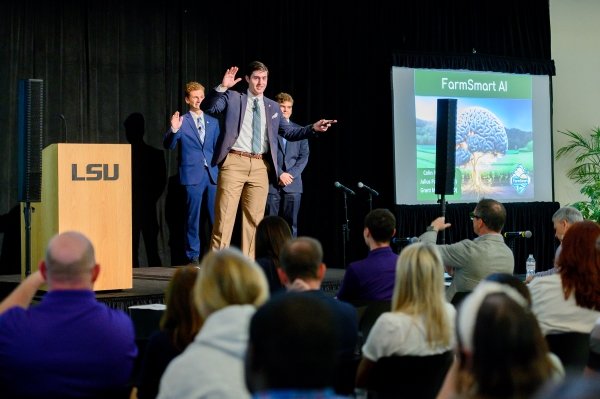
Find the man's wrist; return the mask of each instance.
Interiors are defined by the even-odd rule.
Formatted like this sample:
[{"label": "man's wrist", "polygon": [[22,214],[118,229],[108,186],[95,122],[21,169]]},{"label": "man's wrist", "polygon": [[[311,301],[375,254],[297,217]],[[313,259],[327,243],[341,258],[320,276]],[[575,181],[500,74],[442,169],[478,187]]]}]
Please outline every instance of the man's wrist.
[{"label": "man's wrist", "polygon": [[426,231],[428,232],[432,231],[436,233],[436,235],[439,231],[440,230],[436,227],[432,225],[428,226],[427,225]]}]

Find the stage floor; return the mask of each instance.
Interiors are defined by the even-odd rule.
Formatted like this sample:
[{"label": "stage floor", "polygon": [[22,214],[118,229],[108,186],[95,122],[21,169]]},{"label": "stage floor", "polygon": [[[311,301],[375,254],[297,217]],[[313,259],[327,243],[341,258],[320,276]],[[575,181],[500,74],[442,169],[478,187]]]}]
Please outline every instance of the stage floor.
[{"label": "stage floor", "polygon": [[[177,267],[165,267],[147,268],[133,268],[133,289],[109,291],[101,291],[96,293],[97,299],[102,302],[113,308],[122,310],[129,314],[129,306],[160,303],[164,303],[164,294],[170,279]],[[322,285],[322,289],[331,295],[335,295],[341,285],[345,271],[345,269],[327,269]],[[0,299],[4,299],[20,282],[20,275],[4,275],[0,277]],[[34,298],[34,302],[38,302],[45,293],[39,290]]]}]

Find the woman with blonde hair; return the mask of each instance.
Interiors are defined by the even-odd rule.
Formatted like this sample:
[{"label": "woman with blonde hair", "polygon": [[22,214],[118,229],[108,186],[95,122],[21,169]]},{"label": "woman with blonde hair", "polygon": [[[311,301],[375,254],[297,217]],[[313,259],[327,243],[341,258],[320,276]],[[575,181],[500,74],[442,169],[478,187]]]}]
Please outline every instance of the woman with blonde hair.
[{"label": "woman with blonde hair", "polygon": [[434,244],[418,243],[406,247],[402,252],[397,262],[396,279],[390,312],[383,313],[377,320],[371,331],[363,348],[363,357],[358,368],[356,386],[360,388],[368,386],[369,376],[376,362],[382,358],[407,356],[422,357],[447,353],[454,347],[455,341],[453,331],[456,312],[454,307],[444,299],[444,272],[440,254]]},{"label": "woman with blonde hair", "polygon": [[202,260],[199,274],[194,287],[194,296],[196,305],[204,322],[200,331],[188,348],[169,365],[160,383],[159,398],[210,398],[215,397],[236,399],[251,398],[245,386],[243,361],[247,346],[249,322],[257,307],[261,306],[269,297],[267,282],[265,276],[260,267],[243,255],[239,250],[231,249],[209,252]]}]

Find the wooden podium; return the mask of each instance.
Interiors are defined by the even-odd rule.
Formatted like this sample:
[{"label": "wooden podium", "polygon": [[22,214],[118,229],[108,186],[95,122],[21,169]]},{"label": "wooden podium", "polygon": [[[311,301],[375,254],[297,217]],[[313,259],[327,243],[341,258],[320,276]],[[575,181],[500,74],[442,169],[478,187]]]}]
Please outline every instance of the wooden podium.
[{"label": "wooden podium", "polygon": [[[94,286],[95,291],[123,289],[132,288],[132,212],[131,149],[129,144],[61,144],[49,145],[42,153],[42,203],[30,203],[35,210],[31,218],[31,272],[38,270],[39,261],[44,258],[47,244],[50,238],[58,233],[68,231],[77,231],[87,236],[94,246],[96,262],[100,264],[100,274]],[[22,233],[22,253],[25,254],[24,233]],[[24,278],[25,263],[23,254],[22,274]]]}]

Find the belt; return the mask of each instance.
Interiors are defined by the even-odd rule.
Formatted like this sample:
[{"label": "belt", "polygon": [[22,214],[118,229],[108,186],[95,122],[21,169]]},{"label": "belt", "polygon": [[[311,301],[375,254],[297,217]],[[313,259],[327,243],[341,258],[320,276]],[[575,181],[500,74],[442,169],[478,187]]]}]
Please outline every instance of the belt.
[{"label": "belt", "polygon": [[229,153],[255,159],[261,159],[263,158],[263,154],[253,154],[245,152],[233,150],[230,150]]}]

